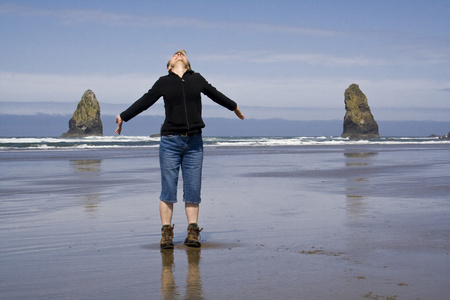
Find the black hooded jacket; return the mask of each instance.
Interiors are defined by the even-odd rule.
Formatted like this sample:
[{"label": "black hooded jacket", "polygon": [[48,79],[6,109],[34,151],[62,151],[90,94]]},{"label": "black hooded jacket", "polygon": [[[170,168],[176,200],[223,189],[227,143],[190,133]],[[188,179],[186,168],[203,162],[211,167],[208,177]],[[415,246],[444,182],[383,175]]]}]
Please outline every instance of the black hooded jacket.
[{"label": "black hooded jacket", "polygon": [[166,117],[164,123],[161,128],[161,135],[180,134],[196,132],[200,132],[205,125],[202,119],[202,111],[201,92],[217,103],[232,111],[237,108],[237,104],[232,100],[227,97],[206,81],[206,79],[199,74],[192,71],[186,71],[182,78],[171,72],[167,75],[159,78],[150,90],[126,110],[120,114],[122,120],[126,122],[147,109],[151,106],[162,96],[164,100],[165,112]]}]

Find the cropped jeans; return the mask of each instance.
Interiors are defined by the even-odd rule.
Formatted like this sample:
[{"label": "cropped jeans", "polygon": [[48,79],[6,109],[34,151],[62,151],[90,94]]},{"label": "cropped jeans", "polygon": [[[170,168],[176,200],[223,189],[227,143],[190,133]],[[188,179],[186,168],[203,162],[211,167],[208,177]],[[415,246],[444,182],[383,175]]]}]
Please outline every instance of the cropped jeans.
[{"label": "cropped jeans", "polygon": [[161,136],[159,152],[161,175],[161,185],[162,189],[160,197],[161,201],[169,203],[177,203],[177,191],[179,172],[181,166],[183,182],[183,201],[192,204],[199,204],[201,201],[201,184],[203,157],[203,142],[201,133],[187,136],[175,135]]}]

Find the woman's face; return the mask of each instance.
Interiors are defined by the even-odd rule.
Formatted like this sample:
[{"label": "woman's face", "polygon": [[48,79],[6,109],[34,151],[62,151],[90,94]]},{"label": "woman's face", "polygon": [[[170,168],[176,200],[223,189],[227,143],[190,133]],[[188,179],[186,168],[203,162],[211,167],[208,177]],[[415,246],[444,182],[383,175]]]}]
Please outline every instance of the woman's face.
[{"label": "woman's face", "polygon": [[174,64],[181,62],[187,69],[188,63],[188,62],[187,58],[183,52],[176,52],[169,61],[169,65],[168,69],[170,70],[176,65]]}]

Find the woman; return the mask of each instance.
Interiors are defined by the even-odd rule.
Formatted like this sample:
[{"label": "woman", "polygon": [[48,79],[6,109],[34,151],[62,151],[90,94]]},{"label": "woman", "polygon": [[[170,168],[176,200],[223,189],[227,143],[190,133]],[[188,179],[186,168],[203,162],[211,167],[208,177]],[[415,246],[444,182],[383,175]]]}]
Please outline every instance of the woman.
[{"label": "woman", "polygon": [[177,202],[177,185],[180,166],[183,177],[183,199],[188,223],[187,236],[184,243],[190,247],[201,247],[199,236],[201,230],[198,225],[201,183],[203,156],[203,149],[202,130],[205,126],[201,114],[202,108],[201,93],[205,94],[215,102],[234,112],[243,121],[244,116],[235,102],[227,97],[217,90],[200,75],[192,70],[185,50],[180,50],[173,55],[167,64],[168,75],[160,77],[149,91],[127,109],[116,117],[117,128],[116,133],[120,135],[123,123],[128,121],[155,103],[162,96],[164,100],[165,110],[165,120],[161,128],[161,138],[159,152],[161,175],[161,183],[162,189],[160,197],[159,207],[162,226],[160,248],[165,249],[174,249],[172,224],[173,204]]}]

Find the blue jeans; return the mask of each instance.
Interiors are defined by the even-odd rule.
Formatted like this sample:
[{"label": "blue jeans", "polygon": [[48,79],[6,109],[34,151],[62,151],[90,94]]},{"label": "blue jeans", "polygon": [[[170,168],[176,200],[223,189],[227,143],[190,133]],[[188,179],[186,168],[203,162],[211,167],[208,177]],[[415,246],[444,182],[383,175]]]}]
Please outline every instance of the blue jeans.
[{"label": "blue jeans", "polygon": [[183,201],[187,203],[196,204],[201,203],[201,184],[203,157],[203,142],[201,133],[194,135],[185,137],[178,135],[161,136],[159,152],[161,175],[161,183],[162,189],[160,197],[161,201],[169,203],[177,203],[177,189],[180,166],[183,178]]}]

